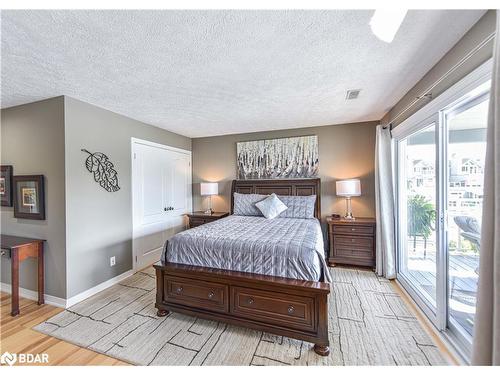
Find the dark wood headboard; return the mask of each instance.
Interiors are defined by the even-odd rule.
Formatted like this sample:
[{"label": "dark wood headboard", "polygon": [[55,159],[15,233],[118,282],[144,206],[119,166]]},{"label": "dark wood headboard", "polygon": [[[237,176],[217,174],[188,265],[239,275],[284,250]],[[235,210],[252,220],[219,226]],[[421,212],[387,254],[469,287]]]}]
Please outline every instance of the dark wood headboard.
[{"label": "dark wood headboard", "polygon": [[243,194],[259,194],[268,195],[272,193],[279,195],[288,195],[297,196],[316,195],[315,214],[316,218],[321,219],[321,211],[320,178],[313,178],[309,179],[284,179],[262,180],[232,180],[231,199],[231,215],[234,211],[234,194],[235,192]]}]

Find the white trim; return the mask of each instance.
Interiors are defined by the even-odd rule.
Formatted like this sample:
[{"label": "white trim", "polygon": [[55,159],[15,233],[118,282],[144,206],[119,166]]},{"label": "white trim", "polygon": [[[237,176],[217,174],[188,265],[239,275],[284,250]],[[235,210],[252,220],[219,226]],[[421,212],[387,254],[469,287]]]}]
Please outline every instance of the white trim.
[{"label": "white trim", "polygon": [[[66,299],[45,294],[45,303],[51,305],[62,308],[67,308],[76,304],[108,288],[131,276],[135,273],[134,270],[129,270],[92,288],[78,294],[68,299]],[[19,296],[31,300],[38,300],[38,293],[35,291],[23,288],[19,288]],[[2,291],[11,294],[11,284],[1,282],[0,287]]]},{"label": "white trim", "polygon": [[67,299],[65,307],[67,308],[76,304],[104,290],[112,286],[129,277],[134,274],[134,270],[130,270],[123,273],[96,286]]},{"label": "white trim", "polygon": [[[461,100],[466,95],[479,86],[491,79],[492,69],[493,63],[491,58],[454,85],[449,88],[415,113],[395,127],[391,132],[392,137],[399,140],[403,139],[418,130],[422,121],[436,113],[441,111],[445,108],[455,105],[457,100]],[[475,97],[478,93],[473,93]]]},{"label": "white trim", "polygon": [[[66,301],[64,298],[56,297],[51,295],[45,294],[44,297],[46,304],[62,308],[66,308]],[[28,299],[38,301],[38,292],[28,289],[23,288],[19,287],[19,293],[20,297]],[[11,284],[1,282],[0,289],[6,293],[11,294]]]},{"label": "white trim", "polygon": [[[131,137],[131,144],[141,144],[150,146],[158,148],[166,149],[172,151],[183,153],[189,155],[193,154],[192,153],[192,152],[193,151],[166,145],[154,142],[141,139],[133,137]],[[132,157],[133,159],[133,154]]]}]

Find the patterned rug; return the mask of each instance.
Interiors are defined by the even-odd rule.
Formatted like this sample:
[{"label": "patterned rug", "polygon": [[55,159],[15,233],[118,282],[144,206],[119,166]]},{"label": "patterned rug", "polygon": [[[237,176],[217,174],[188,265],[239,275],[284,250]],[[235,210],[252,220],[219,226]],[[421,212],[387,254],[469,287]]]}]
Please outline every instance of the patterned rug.
[{"label": "patterned rug", "polygon": [[387,280],[377,277],[373,272],[340,268],[331,268],[333,280],[332,289],[329,299],[329,314],[330,356],[322,357],[315,354],[310,343],[175,313],[161,318],[156,316],[154,269],[137,273],[120,283],[64,311],[35,327],[35,330],[130,363],[141,365],[439,365],[447,364],[437,348]]}]

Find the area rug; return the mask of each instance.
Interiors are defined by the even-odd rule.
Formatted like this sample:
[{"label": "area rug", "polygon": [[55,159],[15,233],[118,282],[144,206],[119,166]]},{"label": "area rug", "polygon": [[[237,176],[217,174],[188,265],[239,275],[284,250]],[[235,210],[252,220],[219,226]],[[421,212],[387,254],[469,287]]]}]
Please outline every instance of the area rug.
[{"label": "area rug", "polygon": [[373,272],[341,268],[332,268],[332,292],[329,297],[329,316],[330,356],[322,357],[315,354],[310,343],[176,313],[171,313],[165,317],[157,317],[154,306],[155,294],[155,277],[153,268],[140,272],[47,320],[34,328],[38,331],[115,358],[139,365],[442,365],[447,363],[440,352],[387,280],[377,277]]}]

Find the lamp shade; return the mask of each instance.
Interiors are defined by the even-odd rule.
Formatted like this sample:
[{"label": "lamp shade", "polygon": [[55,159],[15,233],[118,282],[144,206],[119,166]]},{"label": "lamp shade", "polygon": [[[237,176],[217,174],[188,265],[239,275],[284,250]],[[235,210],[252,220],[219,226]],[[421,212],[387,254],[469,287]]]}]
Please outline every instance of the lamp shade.
[{"label": "lamp shade", "polygon": [[200,186],[200,191],[201,195],[217,195],[218,193],[218,183],[214,182],[209,182],[207,183],[201,183]]},{"label": "lamp shade", "polygon": [[361,194],[360,180],[358,179],[349,179],[347,180],[341,180],[336,182],[336,192],[337,196],[346,196],[344,197],[360,196]]}]

